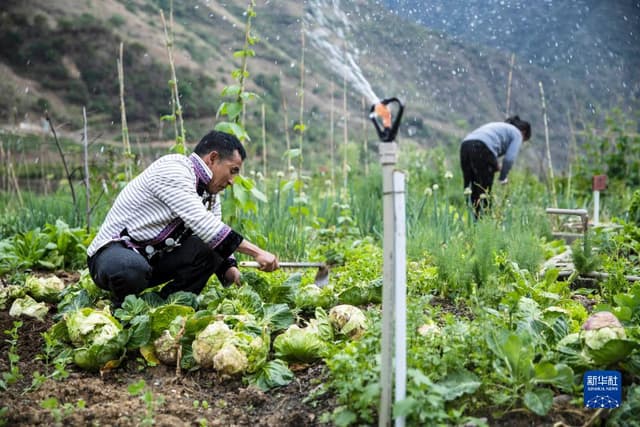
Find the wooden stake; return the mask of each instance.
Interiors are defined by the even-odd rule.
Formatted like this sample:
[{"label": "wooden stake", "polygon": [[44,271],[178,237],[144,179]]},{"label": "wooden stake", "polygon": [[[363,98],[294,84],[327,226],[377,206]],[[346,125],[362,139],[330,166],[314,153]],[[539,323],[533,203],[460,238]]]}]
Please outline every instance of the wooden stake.
[{"label": "wooden stake", "polygon": [[[348,128],[347,105],[347,76],[346,65],[343,77],[343,118],[344,116],[343,125],[344,123],[343,132],[343,176],[343,192],[342,196],[346,198],[347,193],[348,175],[348,159],[347,161],[348,153]],[[346,43],[345,46],[345,64],[347,63],[346,58]]]},{"label": "wooden stake", "polygon": [[16,176],[13,164],[10,158],[10,153],[11,152],[7,151],[8,155],[7,156],[7,163],[8,177],[13,184],[18,200],[20,207],[24,207],[24,203],[21,192],[20,186]]},{"label": "wooden stake", "polygon": [[170,3],[170,24],[168,30],[163,11],[160,9],[161,18],[163,25],[166,45],[168,53],[171,76],[170,88],[171,88],[173,112],[175,120],[174,121],[174,129],[176,140],[176,147],[178,152],[185,154],[186,152],[186,148],[185,133],[178,87],[178,81],[174,64],[173,49],[173,43],[174,39],[173,34],[173,1],[171,0]]},{"label": "wooden stake", "polygon": [[289,124],[287,104],[283,89],[282,88],[282,72],[280,72],[280,83],[281,99],[283,110],[284,129],[285,135],[286,146],[287,156],[287,173],[291,168],[291,158],[290,154],[291,146],[289,131]]},{"label": "wooden stake", "polygon": [[[302,174],[303,158],[303,144],[305,128],[304,121],[304,87],[305,81],[304,77],[305,71],[305,38],[304,19],[301,22],[301,52],[300,75],[300,105],[298,129],[299,131],[299,148],[297,172],[298,172],[297,178],[298,180],[297,191],[299,203],[301,204],[303,188]],[[298,212],[297,219],[298,217],[298,226],[299,230],[302,230],[302,215]]]},{"label": "wooden stake", "polygon": [[[123,59],[123,43],[120,43],[119,58],[117,61],[118,76],[119,80],[120,98],[121,121],[122,135],[122,140],[124,148],[125,166],[125,178],[128,183],[132,178],[132,162],[133,158],[130,145],[124,98],[124,82]],[[83,107],[83,114],[86,120],[86,114]]]},{"label": "wooden stake", "polygon": [[88,233],[90,231],[91,223],[91,211],[92,211],[90,203],[90,179],[88,161],[88,149],[87,126],[87,122],[86,109],[83,105],[83,132],[84,166],[84,176],[86,204],[86,229]]},{"label": "wooden stake", "polygon": [[46,112],[45,115],[46,120],[48,123],[51,131],[63,165],[68,183],[70,188],[75,214],[75,219],[78,220],[79,218],[79,214],[77,200],[73,183],[72,176],[67,164],[65,156],[60,143],[58,139],[56,131],[48,112]]},{"label": "wooden stake", "polygon": [[511,57],[510,66],[508,76],[507,90],[506,109],[506,113],[505,117],[509,117],[510,111],[510,100],[511,96],[512,78],[513,69],[515,61],[515,54],[512,54]]},{"label": "wooden stake", "polygon": [[[363,159],[364,173],[367,177],[369,173],[368,156],[368,142],[366,128],[367,120],[366,122],[366,118],[363,122],[362,134],[363,134]],[[365,97],[362,97],[362,111],[366,111],[366,102]]]},{"label": "wooden stake", "polygon": [[5,168],[4,169],[7,173],[2,175],[2,190],[4,191],[8,191],[9,185],[8,163],[8,158],[5,152],[4,147],[4,141],[1,137],[0,140],[0,163],[4,163],[5,164]]},{"label": "wooden stake", "polygon": [[263,178],[266,179],[267,175],[267,156],[266,133],[266,115],[265,106],[264,102],[261,106],[262,131],[262,144],[263,148],[262,152],[263,168]]},{"label": "wooden stake", "polygon": [[571,113],[569,110],[567,113],[567,117],[570,135],[570,147],[567,160],[568,166],[567,194],[567,200],[571,197],[572,187],[572,163],[576,153],[577,148],[577,144],[576,140],[572,120]]},{"label": "wooden stake", "polygon": [[331,192],[335,197],[335,125],[334,114],[335,108],[334,101],[335,96],[334,91],[335,91],[333,78],[331,82],[330,114],[330,165],[331,187]]},{"label": "wooden stake", "polygon": [[552,199],[555,208],[558,206],[556,193],[555,186],[554,174],[550,150],[550,146],[549,137],[547,116],[546,103],[545,99],[543,86],[542,82],[539,82],[541,101],[543,114],[543,118],[545,134],[546,154],[548,163],[549,173],[549,186],[551,191]]}]

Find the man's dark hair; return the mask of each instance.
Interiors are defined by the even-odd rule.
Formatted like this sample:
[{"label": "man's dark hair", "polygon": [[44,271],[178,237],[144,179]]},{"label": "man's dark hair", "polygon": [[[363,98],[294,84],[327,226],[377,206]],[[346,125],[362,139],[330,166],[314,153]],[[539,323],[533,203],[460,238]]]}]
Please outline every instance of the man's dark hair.
[{"label": "man's dark hair", "polygon": [[196,146],[194,152],[200,156],[202,156],[215,151],[219,153],[221,159],[225,159],[231,157],[236,150],[244,161],[246,157],[246,152],[244,147],[238,138],[231,134],[214,130],[212,130],[204,136],[202,138]]},{"label": "man's dark hair", "polygon": [[530,139],[531,135],[531,126],[529,122],[520,119],[518,115],[508,117],[505,122],[513,125],[519,129],[523,134],[523,139],[526,141]]}]

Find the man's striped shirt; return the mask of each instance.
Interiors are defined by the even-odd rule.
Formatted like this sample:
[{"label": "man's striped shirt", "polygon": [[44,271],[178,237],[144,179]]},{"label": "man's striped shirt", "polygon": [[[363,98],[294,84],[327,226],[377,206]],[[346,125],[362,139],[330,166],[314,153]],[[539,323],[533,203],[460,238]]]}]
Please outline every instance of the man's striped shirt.
[{"label": "man's striped shirt", "polygon": [[205,191],[199,195],[197,187],[205,188],[213,176],[210,170],[196,153],[188,157],[178,154],[165,155],[154,162],[138,176],[128,183],[116,199],[98,233],[88,248],[87,252],[90,257],[109,242],[122,240],[123,231],[136,242],[144,245],[149,244],[154,245],[163,241],[182,224],[218,252],[224,258],[231,256],[242,240],[242,236],[222,222],[220,198],[212,195],[214,201],[209,209],[203,202],[206,196],[211,196]]}]

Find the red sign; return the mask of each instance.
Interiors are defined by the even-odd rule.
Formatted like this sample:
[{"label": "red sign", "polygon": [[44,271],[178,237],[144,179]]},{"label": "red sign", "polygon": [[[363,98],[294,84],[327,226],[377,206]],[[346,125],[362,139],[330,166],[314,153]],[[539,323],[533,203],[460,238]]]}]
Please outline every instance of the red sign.
[{"label": "red sign", "polygon": [[592,181],[592,187],[593,191],[601,191],[606,189],[607,185],[607,176],[605,175],[594,175]]}]

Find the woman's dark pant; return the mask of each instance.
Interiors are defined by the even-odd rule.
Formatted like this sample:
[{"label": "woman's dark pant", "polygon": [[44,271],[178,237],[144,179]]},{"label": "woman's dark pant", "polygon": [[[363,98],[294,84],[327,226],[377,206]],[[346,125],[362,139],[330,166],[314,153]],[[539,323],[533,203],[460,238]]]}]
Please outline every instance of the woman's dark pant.
[{"label": "woman's dark pant", "polygon": [[[498,169],[498,165],[496,157],[482,141],[476,140],[470,140],[462,142],[460,150],[460,159],[464,183],[464,188],[471,188],[471,202],[476,218],[480,215],[482,211],[490,207],[490,200],[489,196],[493,182],[495,173]],[[481,197],[484,193],[487,197]]]},{"label": "woman's dark pant", "polygon": [[168,252],[161,252],[149,260],[144,256],[120,242],[111,243],[100,250],[88,260],[89,270],[94,281],[100,288],[110,291],[113,295],[114,302],[121,303],[127,295],[140,293],[145,289],[166,283],[159,293],[164,298],[173,293],[179,291],[188,291],[196,294],[200,293],[210,278],[222,263],[223,259],[197,236],[192,235],[185,239],[181,245]]}]

